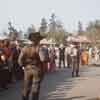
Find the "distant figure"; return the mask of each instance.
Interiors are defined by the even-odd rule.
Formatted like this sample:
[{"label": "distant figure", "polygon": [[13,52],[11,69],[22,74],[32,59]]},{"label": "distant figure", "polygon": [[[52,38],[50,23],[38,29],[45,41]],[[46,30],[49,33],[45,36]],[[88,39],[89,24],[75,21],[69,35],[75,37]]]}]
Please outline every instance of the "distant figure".
[{"label": "distant figure", "polygon": [[0,85],[3,89],[7,89],[7,85],[9,80],[9,68],[8,68],[6,60],[7,60],[4,50],[4,41],[0,40]]},{"label": "distant figure", "polygon": [[59,50],[59,68],[61,68],[61,63],[63,63],[63,67],[65,68],[65,46],[64,48],[63,44],[61,44]]},{"label": "distant figure", "polygon": [[71,56],[71,47],[68,45],[65,50],[65,54],[67,59],[67,67],[70,68],[71,66],[72,61]]},{"label": "distant figure", "polygon": [[55,63],[56,55],[55,48],[52,46],[50,46],[49,51],[49,59],[50,57],[49,66],[49,71],[52,72],[55,70],[56,66],[56,61]]},{"label": "distant figure", "polygon": [[81,64],[84,65],[88,65],[89,59],[89,54],[87,50],[83,50],[81,54]]},{"label": "distant figure", "polygon": [[98,55],[99,51],[97,47],[94,47],[92,50],[92,64],[96,64],[95,65],[98,63],[99,57],[99,53]]},{"label": "distant figure", "polygon": [[71,53],[72,59],[72,77],[74,77],[75,75],[76,72],[76,76],[77,78],[79,75],[79,70],[80,58],[80,50],[78,46],[74,46],[72,50],[72,55]]},{"label": "distant figure", "polygon": [[92,62],[92,47],[90,47],[89,50],[89,63],[91,66]]},{"label": "distant figure", "polygon": [[55,58],[56,66],[57,67],[59,67],[59,48],[60,47],[56,46],[55,47],[56,59]]},{"label": "distant figure", "polygon": [[18,78],[18,74],[19,66],[18,62],[19,54],[20,54],[19,50],[17,50],[16,42],[15,44],[14,41],[11,45],[12,59],[13,66],[12,69],[12,74],[13,78],[12,76],[13,80],[11,81],[15,82]]},{"label": "distant figure", "polygon": [[43,70],[43,74],[46,74],[44,73],[48,72],[48,67],[49,57],[49,53],[47,45],[43,44],[41,44],[39,51],[40,58],[43,63],[42,62],[43,68],[42,66]]}]

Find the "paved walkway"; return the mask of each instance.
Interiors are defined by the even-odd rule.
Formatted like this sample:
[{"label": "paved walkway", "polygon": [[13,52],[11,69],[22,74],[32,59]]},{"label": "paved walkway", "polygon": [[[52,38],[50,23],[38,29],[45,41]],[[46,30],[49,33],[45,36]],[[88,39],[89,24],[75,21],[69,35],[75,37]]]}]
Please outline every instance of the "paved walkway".
[{"label": "paved walkway", "polygon": [[[98,97],[100,94],[100,67],[82,67],[81,70],[80,74],[81,76],[77,78],[72,78],[71,75],[71,69],[64,69],[56,71],[57,72],[50,73],[46,76],[41,86],[40,100],[87,100],[93,98]],[[0,91],[0,100],[21,100],[21,86],[19,81],[16,85],[11,86],[8,90],[4,91]],[[93,100],[95,99],[91,99]]]},{"label": "paved walkway", "polygon": [[98,67],[84,67],[82,68],[81,69],[80,76],[81,74],[81,76],[77,78],[71,78],[71,70],[69,69],[65,69],[57,72],[47,76],[45,79],[45,84],[42,85],[42,88],[44,88],[44,92],[43,89],[41,89],[42,93],[41,91],[41,96],[40,100],[86,100],[100,96],[100,68]]}]

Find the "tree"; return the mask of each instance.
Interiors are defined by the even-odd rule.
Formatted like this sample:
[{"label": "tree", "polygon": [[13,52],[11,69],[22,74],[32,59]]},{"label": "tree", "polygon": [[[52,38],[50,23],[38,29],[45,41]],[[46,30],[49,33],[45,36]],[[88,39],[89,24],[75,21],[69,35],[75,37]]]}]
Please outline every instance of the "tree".
[{"label": "tree", "polygon": [[92,41],[93,39],[95,43],[97,40],[100,40],[100,21],[99,20],[95,20],[97,21],[92,22],[91,21],[86,29],[86,34]]},{"label": "tree", "polygon": [[78,34],[81,35],[83,34],[83,27],[81,21],[79,21],[78,24]]},{"label": "tree", "polygon": [[12,24],[13,23],[9,21],[8,24],[8,29],[10,33],[16,32],[17,34],[17,31]]},{"label": "tree", "polygon": [[49,28],[49,32],[53,32],[51,33],[56,32],[56,18],[55,20],[56,17],[54,13],[52,13],[50,20]]},{"label": "tree", "polygon": [[90,29],[94,27],[94,23],[93,22],[89,22],[88,27],[87,25],[86,31],[92,30]]},{"label": "tree", "polygon": [[27,33],[30,34],[28,33],[32,33],[36,32],[35,26],[32,24],[29,28],[28,26]]},{"label": "tree", "polygon": [[53,38],[56,42],[60,43],[64,41],[65,39],[65,33],[66,33],[62,22],[60,21],[62,20],[57,20],[55,15],[54,12],[51,16],[49,27],[49,31],[48,36],[49,39]]},{"label": "tree", "polygon": [[57,20],[56,23],[56,28],[57,32],[62,32],[60,33],[65,32],[65,30],[62,22],[60,21],[62,20]]},{"label": "tree", "polygon": [[39,29],[41,34],[44,35],[47,33],[47,29],[48,27],[47,22],[45,18],[42,18],[41,23],[40,29]]},{"label": "tree", "polygon": [[18,35],[19,40],[20,39],[24,38],[24,35],[22,30],[19,30]]},{"label": "tree", "polygon": [[36,31],[35,27],[32,23],[30,27],[28,27],[27,31],[24,35],[24,39],[25,37],[27,39],[30,33],[35,33]]},{"label": "tree", "polygon": [[14,27],[10,21],[8,23],[9,37],[11,40],[16,40],[18,37],[18,32]]}]

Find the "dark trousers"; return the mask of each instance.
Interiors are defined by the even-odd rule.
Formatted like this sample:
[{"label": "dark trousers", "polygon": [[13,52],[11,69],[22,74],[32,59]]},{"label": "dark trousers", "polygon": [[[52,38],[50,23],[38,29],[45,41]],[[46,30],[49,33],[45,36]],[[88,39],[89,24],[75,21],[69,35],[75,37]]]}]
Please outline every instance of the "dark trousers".
[{"label": "dark trousers", "polygon": [[61,61],[63,63],[64,69],[65,67],[65,58],[64,57],[60,57],[59,60],[59,68],[61,68]]},{"label": "dark trousers", "polygon": [[13,65],[11,69],[10,76],[11,82],[15,81],[16,79],[17,81],[17,65],[14,61],[13,64]]},{"label": "dark trousers", "polygon": [[76,73],[76,76],[79,76],[79,61],[75,55],[72,59],[72,67],[73,65],[72,70],[72,75],[73,77]]},{"label": "dark trousers", "polygon": [[14,62],[13,63],[13,70],[12,68],[14,78],[16,79],[14,80],[21,80],[23,77],[23,71],[21,65],[20,67],[17,61],[16,61]]},{"label": "dark trousers", "polygon": [[70,54],[67,54],[67,65],[69,69],[71,66],[72,60]]},{"label": "dark trousers", "polygon": [[39,72],[37,69],[33,68],[32,69],[32,65],[27,65],[24,70],[24,78],[22,92],[22,100],[29,100],[29,94],[31,93],[32,94],[31,99],[32,100],[39,100],[40,85],[40,81]]},{"label": "dark trousers", "polygon": [[7,88],[7,86],[9,79],[9,70],[7,69],[3,69],[1,70],[0,71],[0,86],[3,88]]}]

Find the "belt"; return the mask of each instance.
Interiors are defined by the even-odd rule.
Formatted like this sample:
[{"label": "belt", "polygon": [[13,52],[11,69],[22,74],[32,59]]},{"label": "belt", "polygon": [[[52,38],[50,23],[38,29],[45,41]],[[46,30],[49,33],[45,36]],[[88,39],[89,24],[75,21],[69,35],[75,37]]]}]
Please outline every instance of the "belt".
[{"label": "belt", "polygon": [[36,69],[38,67],[34,64],[27,64],[25,68],[28,69]]},{"label": "belt", "polygon": [[36,68],[36,65],[35,64],[31,64],[32,66],[32,68]]}]

